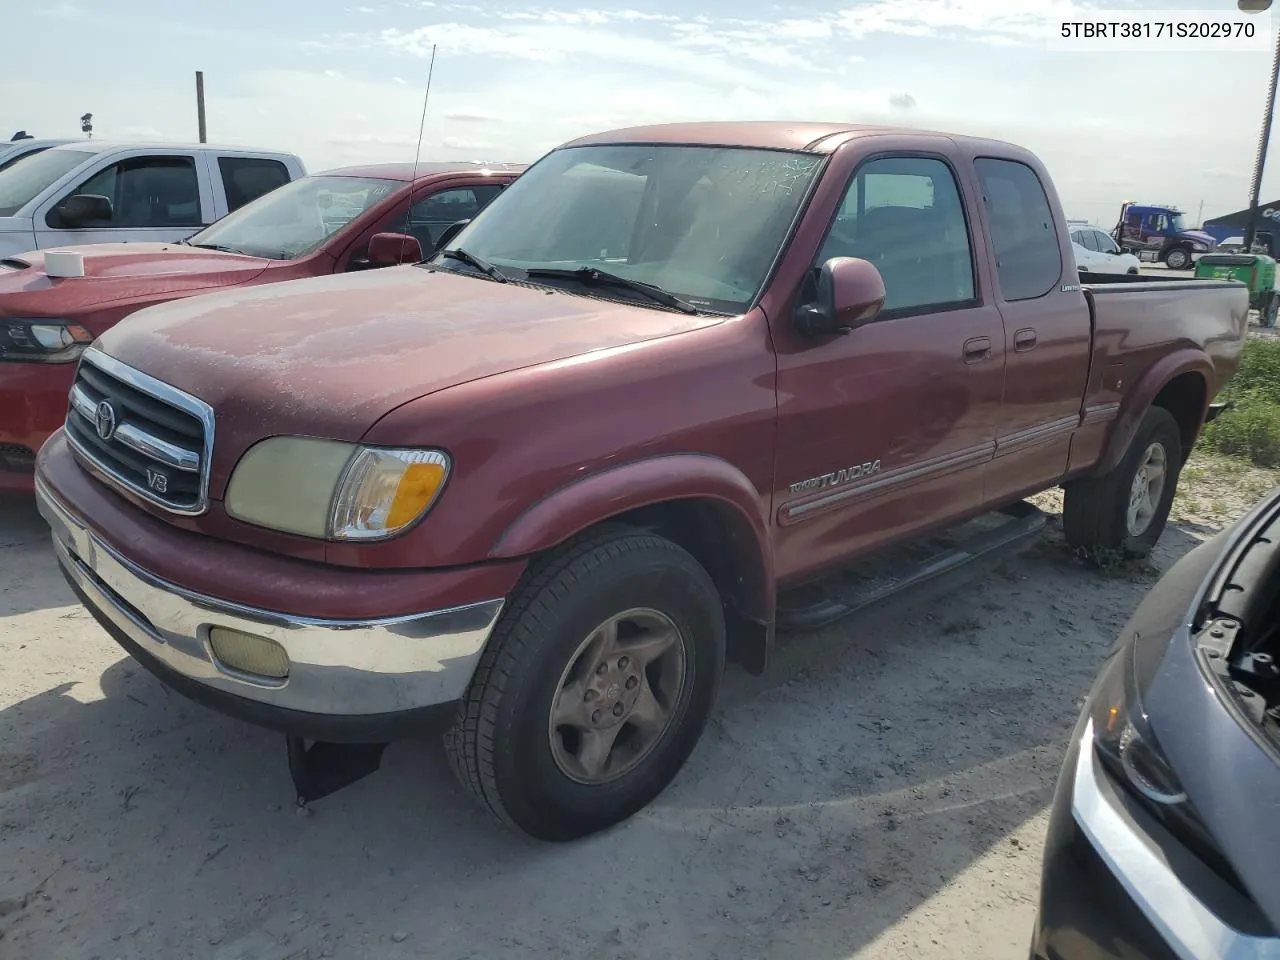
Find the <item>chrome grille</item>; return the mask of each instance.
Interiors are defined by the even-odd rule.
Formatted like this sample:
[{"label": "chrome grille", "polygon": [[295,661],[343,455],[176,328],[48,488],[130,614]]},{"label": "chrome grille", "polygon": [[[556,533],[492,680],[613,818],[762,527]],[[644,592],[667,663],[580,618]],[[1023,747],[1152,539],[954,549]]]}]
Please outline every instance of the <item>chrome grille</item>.
[{"label": "chrome grille", "polygon": [[204,402],[91,348],[84,353],[69,398],[65,432],[74,450],[98,476],[172,512],[187,515],[201,514],[207,509],[209,464],[213,440],[213,410]]}]

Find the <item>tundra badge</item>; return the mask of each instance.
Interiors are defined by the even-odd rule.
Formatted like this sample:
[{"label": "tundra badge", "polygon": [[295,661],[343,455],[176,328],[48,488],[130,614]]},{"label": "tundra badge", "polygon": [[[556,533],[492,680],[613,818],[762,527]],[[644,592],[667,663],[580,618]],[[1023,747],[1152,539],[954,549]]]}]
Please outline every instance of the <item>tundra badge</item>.
[{"label": "tundra badge", "polygon": [[794,493],[807,492],[843,484],[851,481],[868,477],[880,472],[881,463],[879,459],[799,482],[790,485],[790,492]]}]

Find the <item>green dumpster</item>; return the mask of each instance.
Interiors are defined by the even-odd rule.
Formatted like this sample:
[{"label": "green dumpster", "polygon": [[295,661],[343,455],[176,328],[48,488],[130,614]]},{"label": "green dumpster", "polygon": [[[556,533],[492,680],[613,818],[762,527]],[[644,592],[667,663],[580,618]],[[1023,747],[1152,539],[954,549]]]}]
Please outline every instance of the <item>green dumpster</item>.
[{"label": "green dumpster", "polygon": [[1258,310],[1260,315],[1259,322],[1263,327],[1274,327],[1280,310],[1280,291],[1275,290],[1276,272],[1276,260],[1269,256],[1261,254],[1231,253],[1210,253],[1202,256],[1196,263],[1195,275],[1197,279],[1235,280],[1244,283],[1249,289],[1251,307]]}]

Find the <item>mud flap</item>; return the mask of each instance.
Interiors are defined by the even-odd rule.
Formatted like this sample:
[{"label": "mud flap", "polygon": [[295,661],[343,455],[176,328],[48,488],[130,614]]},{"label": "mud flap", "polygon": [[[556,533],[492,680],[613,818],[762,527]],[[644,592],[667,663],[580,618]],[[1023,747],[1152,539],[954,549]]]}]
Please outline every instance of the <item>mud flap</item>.
[{"label": "mud flap", "polygon": [[307,747],[302,737],[286,736],[289,768],[296,792],[299,808],[329,795],[366,777],[379,769],[387,743],[337,743],[318,741]]}]

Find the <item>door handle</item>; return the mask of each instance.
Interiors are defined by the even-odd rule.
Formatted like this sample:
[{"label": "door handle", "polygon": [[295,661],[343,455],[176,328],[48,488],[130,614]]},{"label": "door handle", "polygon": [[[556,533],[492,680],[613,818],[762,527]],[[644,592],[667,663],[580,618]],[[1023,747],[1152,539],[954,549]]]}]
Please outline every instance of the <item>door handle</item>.
[{"label": "door handle", "polygon": [[964,362],[970,363],[982,360],[990,356],[991,350],[991,341],[989,337],[976,337],[968,340],[964,343],[963,350]]},{"label": "door handle", "polygon": [[1037,332],[1032,328],[1024,328],[1015,332],[1014,339],[1015,351],[1020,352],[1030,350],[1036,346],[1038,339]]}]

